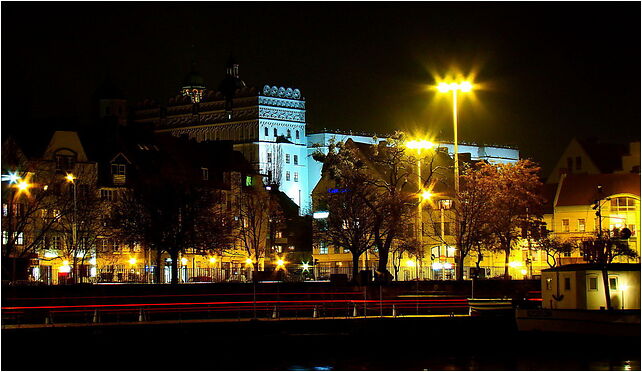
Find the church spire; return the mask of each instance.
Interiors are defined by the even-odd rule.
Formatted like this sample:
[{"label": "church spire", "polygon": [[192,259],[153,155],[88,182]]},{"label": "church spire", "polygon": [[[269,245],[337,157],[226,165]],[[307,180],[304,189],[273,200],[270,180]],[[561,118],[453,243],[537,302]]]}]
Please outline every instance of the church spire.
[{"label": "church spire", "polygon": [[204,81],[201,75],[197,72],[196,63],[193,59],[192,61],[190,71],[185,78],[181,90],[181,94],[184,96],[189,96],[192,103],[197,103],[201,101],[203,97],[203,92],[205,89]]}]

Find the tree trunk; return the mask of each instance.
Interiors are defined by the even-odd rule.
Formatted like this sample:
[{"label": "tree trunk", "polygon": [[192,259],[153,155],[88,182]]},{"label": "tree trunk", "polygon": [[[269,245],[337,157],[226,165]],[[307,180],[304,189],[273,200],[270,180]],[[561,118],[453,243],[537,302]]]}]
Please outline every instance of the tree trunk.
[{"label": "tree trunk", "polygon": [[174,285],[179,283],[178,279],[180,278],[178,276],[179,272],[178,251],[176,250],[172,250],[171,249],[170,254],[172,260],[171,269],[172,278],[171,276],[171,284]]},{"label": "tree trunk", "polygon": [[161,282],[162,256],[162,251],[160,250],[156,250],[156,269],[154,272],[154,279],[156,284],[160,284]]},{"label": "tree trunk", "polygon": [[354,283],[358,283],[359,263],[359,259],[360,255],[354,251],[352,253],[352,282]]},{"label": "tree trunk", "polygon": [[604,290],[607,310],[612,310],[612,305],[610,295],[610,290],[608,276],[608,272],[605,264],[602,267],[602,275],[604,286]]},{"label": "tree trunk", "polygon": [[505,253],[505,267],[504,278],[505,280],[509,280],[510,279],[509,272],[509,263],[510,253],[510,249],[504,249]]},{"label": "tree trunk", "polygon": [[391,276],[387,268],[387,266],[389,255],[389,250],[385,248],[383,249],[380,248],[378,252],[379,257],[377,271],[377,280],[380,282],[388,282],[391,280]]},{"label": "tree trunk", "polygon": [[457,268],[456,279],[459,280],[463,280],[464,266],[464,257],[463,257],[460,252],[459,257],[459,259],[457,263]]}]

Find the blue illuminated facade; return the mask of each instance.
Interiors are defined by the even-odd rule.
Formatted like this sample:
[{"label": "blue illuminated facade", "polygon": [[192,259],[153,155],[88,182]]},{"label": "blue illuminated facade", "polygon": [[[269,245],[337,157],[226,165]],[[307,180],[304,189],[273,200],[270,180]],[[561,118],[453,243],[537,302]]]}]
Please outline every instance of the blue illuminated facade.
[{"label": "blue illuminated facade", "polygon": [[[150,101],[143,101],[134,111],[134,122],[153,125],[158,133],[167,132],[177,136],[185,135],[198,141],[229,141],[233,143],[234,149],[241,152],[260,174],[264,175],[265,184],[277,187],[300,207],[300,214],[311,214],[311,193],[321,178],[322,164],[311,157],[312,153],[318,150],[326,152],[331,141],[337,142],[351,139],[356,142],[372,144],[376,142],[371,135],[362,135],[329,131],[307,134],[306,129],[306,101],[299,89],[264,84],[262,89],[246,86],[239,76],[238,64],[231,59],[226,67],[226,76],[216,91],[204,89],[198,101],[183,92],[168,100],[166,107]],[[518,150],[504,147],[459,144],[460,153],[471,153],[471,160],[487,160],[493,162],[515,162],[520,159]],[[452,143],[441,143],[448,151],[452,154]]]}]

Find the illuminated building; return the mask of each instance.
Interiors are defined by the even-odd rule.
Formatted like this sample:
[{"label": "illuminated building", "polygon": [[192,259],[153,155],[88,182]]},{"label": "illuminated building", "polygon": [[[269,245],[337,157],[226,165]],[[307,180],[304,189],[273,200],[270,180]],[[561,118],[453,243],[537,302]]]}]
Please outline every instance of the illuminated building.
[{"label": "illuminated building", "polygon": [[134,121],[139,124],[152,123],[157,133],[170,133],[176,136],[186,135],[198,141],[230,141],[234,149],[241,152],[257,171],[265,176],[265,183],[282,191],[300,207],[302,215],[309,203],[307,158],[306,115],[305,99],[298,89],[266,85],[261,89],[246,86],[239,73],[239,64],[231,58],[226,65],[226,74],[216,90],[203,90],[201,102],[195,102],[193,96],[180,95],[170,99],[166,106],[161,107],[151,102],[144,103],[136,109]]}]

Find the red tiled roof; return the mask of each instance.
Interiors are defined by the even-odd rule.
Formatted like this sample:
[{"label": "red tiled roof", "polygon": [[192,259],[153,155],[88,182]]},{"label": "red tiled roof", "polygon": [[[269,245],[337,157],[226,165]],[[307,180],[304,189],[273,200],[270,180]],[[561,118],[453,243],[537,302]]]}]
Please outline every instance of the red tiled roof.
[{"label": "red tiled roof", "polygon": [[[587,205],[594,203],[598,198],[623,193],[628,193],[640,196],[640,175],[634,174],[598,174],[594,175],[569,175],[564,178],[562,182],[562,186],[556,206]],[[598,184],[602,186],[603,192],[599,196],[597,189]]]}]

